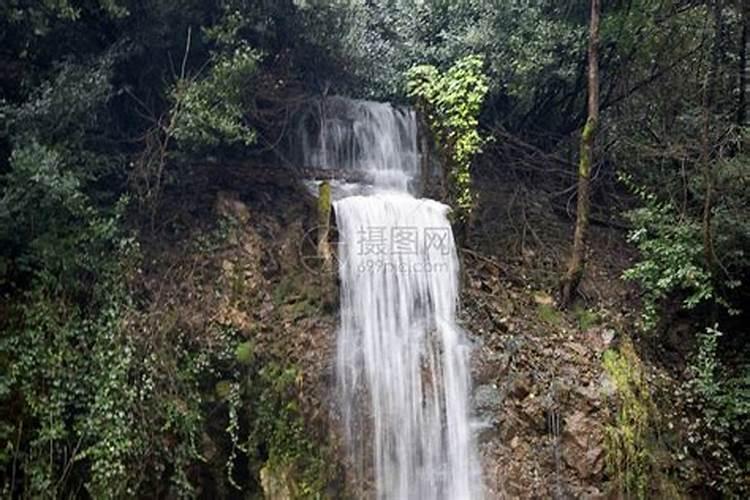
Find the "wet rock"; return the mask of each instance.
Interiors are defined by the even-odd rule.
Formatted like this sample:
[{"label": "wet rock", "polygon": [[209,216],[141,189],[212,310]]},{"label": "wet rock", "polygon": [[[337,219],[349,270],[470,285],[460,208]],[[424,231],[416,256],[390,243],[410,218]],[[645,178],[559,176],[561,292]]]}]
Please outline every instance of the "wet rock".
[{"label": "wet rock", "polygon": [[583,346],[577,342],[567,342],[565,345],[566,348],[575,353],[578,357],[582,358],[586,356],[589,351]]},{"label": "wet rock", "polygon": [[223,270],[228,274],[229,274],[233,273],[234,269],[234,263],[228,260],[223,260],[221,265]]},{"label": "wet rock", "polygon": [[489,384],[498,380],[502,380],[507,376],[510,362],[510,356],[506,353],[502,353],[494,352],[490,349],[483,346],[481,352],[473,366],[472,378],[477,385]]},{"label": "wet rock", "polygon": [[601,406],[601,399],[600,388],[597,382],[592,383],[576,385],[570,388],[570,395],[573,401],[577,403],[577,407],[588,412],[595,410]]},{"label": "wet rock", "polygon": [[616,387],[614,383],[606,373],[602,373],[599,378],[598,385],[600,395],[605,398],[611,398],[615,396],[616,392]]},{"label": "wet rock", "polygon": [[523,400],[532,392],[533,384],[531,377],[527,374],[521,374],[511,379],[508,392],[511,397],[517,400]]},{"label": "wet rock", "polygon": [[579,476],[584,479],[599,475],[603,470],[604,464],[603,431],[598,421],[581,411],[576,411],[564,418],[564,429],[562,434],[563,456],[566,464],[577,471]]},{"label": "wet rock", "polygon": [[529,428],[538,433],[542,433],[546,431],[547,425],[547,421],[546,412],[541,398],[534,397],[531,393],[524,401],[521,407],[521,416]]},{"label": "wet rock", "polygon": [[583,412],[577,411],[565,418],[565,435],[568,442],[574,444],[580,448],[586,448],[588,441],[588,437],[587,432],[588,424],[586,416]]},{"label": "wet rock", "polygon": [[502,410],[503,399],[499,389],[496,384],[486,384],[476,387],[474,396],[475,406],[478,413],[487,413],[491,412],[498,413]]},{"label": "wet rock", "polygon": [[615,329],[609,328],[593,327],[585,332],[586,344],[595,350],[595,351],[600,353],[612,347],[616,334]]},{"label": "wet rock", "polygon": [[554,304],[554,300],[549,294],[542,292],[536,292],[533,296],[535,302],[540,305],[544,305],[551,306]]},{"label": "wet rock", "polygon": [[486,384],[477,387],[474,392],[474,407],[479,421],[478,438],[480,442],[484,441],[490,437],[494,431],[500,424],[500,416],[503,404],[503,397],[498,387],[494,384]]}]

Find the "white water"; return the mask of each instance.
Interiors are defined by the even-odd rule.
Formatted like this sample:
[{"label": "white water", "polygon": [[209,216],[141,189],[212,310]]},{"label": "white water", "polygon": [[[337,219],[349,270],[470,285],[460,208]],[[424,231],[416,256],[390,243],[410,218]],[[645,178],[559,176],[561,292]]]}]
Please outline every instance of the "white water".
[{"label": "white water", "polygon": [[311,158],[330,168],[360,168],[376,173],[374,186],[365,191],[369,195],[350,195],[334,202],[339,235],[339,268],[341,283],[341,320],[337,352],[337,374],[347,441],[363,497],[370,469],[377,499],[414,500],[457,500],[481,498],[481,476],[472,428],[470,402],[469,347],[463,331],[455,324],[458,295],[458,262],[446,206],[433,200],[417,199],[407,192],[407,186],[417,173],[415,114],[395,109],[388,104],[336,99],[336,104],[344,115],[320,126],[322,139],[307,143]]},{"label": "white water", "polygon": [[408,109],[395,108],[389,104],[370,101],[354,100],[338,97],[330,97],[320,102],[315,114],[316,127],[311,131],[302,120],[300,132],[302,154],[307,167],[364,171],[371,175],[376,185],[389,187],[403,191],[407,191],[409,182],[417,174],[418,160],[416,139],[417,129],[415,113]]}]

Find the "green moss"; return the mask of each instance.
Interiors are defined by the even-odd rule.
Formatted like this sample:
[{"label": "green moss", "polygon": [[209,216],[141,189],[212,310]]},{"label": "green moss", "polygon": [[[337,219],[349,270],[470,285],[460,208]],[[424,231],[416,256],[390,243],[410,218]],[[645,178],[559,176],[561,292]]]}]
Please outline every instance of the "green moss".
[{"label": "green moss", "polygon": [[253,358],[253,346],[251,342],[247,341],[239,344],[235,350],[235,357],[239,363],[244,364],[248,364],[252,362]]},{"label": "green moss", "polygon": [[599,314],[595,311],[576,305],[573,311],[575,317],[579,327],[580,331],[585,331],[589,329],[599,323],[600,319]]},{"label": "green moss", "polygon": [[538,304],[537,312],[539,319],[546,323],[556,326],[560,324],[562,319],[560,313],[553,305],[547,304]]},{"label": "green moss", "polygon": [[318,313],[324,298],[322,295],[324,293],[322,288],[313,282],[309,283],[305,281],[305,277],[300,275],[289,275],[282,278],[281,280],[274,288],[271,295],[273,303],[281,312],[286,317],[293,319],[312,316]]},{"label": "green moss", "polygon": [[230,394],[231,388],[231,381],[227,380],[221,380],[216,383],[214,389],[216,394],[219,399],[225,399]]},{"label": "green moss", "polygon": [[323,181],[319,186],[318,209],[318,225],[324,227],[328,227],[330,219],[332,206],[331,201],[331,187],[329,182]]},{"label": "green moss", "polygon": [[323,264],[325,270],[330,270],[332,262],[332,253],[329,240],[330,226],[330,219],[332,210],[331,199],[331,186],[327,181],[323,181],[319,187],[318,210],[317,253]]},{"label": "green moss", "polygon": [[654,473],[654,409],[649,390],[642,371],[641,363],[630,341],[626,338],[618,351],[609,350],[604,353],[603,362],[604,369],[616,388],[619,406],[614,424],[607,426],[605,432],[606,466],[619,497],[645,499],[651,494],[651,487],[655,484]]}]

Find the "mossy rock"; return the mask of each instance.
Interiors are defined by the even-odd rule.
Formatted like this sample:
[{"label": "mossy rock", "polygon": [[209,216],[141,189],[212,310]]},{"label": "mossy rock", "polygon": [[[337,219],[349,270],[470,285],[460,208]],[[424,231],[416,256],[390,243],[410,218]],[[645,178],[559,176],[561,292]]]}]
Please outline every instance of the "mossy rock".
[{"label": "mossy rock", "polygon": [[217,382],[214,389],[216,394],[218,398],[223,400],[227,398],[231,391],[232,382],[228,380],[222,380]]},{"label": "mossy rock", "polygon": [[263,491],[264,498],[268,500],[293,500],[298,498],[296,485],[289,467],[281,466],[267,463],[260,469],[260,480]]},{"label": "mossy rock", "polygon": [[251,363],[253,359],[254,353],[254,347],[251,341],[241,342],[236,348],[235,351],[235,357],[239,363],[247,365]]},{"label": "mossy rock", "polygon": [[545,304],[538,304],[537,311],[539,319],[544,322],[556,326],[561,324],[562,318],[561,314],[553,305]]}]

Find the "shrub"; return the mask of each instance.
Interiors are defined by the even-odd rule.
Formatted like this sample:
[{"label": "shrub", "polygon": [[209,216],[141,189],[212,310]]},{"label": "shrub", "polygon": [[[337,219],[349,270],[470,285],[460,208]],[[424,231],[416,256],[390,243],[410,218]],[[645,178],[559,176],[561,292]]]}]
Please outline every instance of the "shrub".
[{"label": "shrub", "polygon": [[677,293],[685,294],[681,305],[688,310],[716,297],[710,273],[705,269],[700,224],[690,219],[681,217],[671,204],[658,201],[656,196],[641,189],[635,188],[645,206],[631,211],[627,215],[633,227],[628,233],[628,240],[636,245],[640,252],[639,261],[624,272],[623,278],[640,283],[643,291],[643,309],[642,318],[644,330],[655,328],[659,315],[659,307],[663,300]]}]

